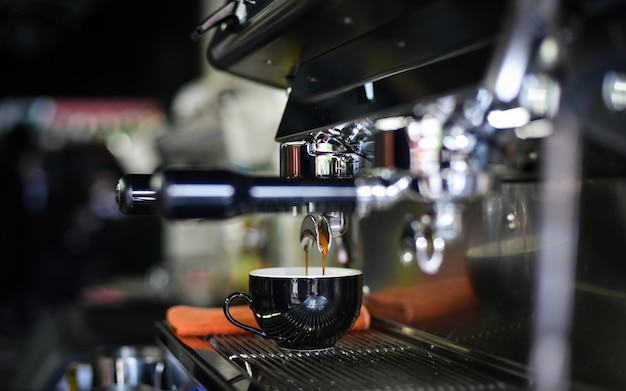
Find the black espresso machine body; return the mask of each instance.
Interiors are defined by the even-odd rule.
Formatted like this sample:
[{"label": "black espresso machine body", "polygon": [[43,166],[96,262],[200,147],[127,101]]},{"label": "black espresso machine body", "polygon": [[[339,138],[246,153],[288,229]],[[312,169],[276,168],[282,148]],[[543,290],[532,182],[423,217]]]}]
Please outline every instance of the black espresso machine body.
[{"label": "black espresso machine body", "polygon": [[325,222],[345,265],[364,270],[364,301],[372,316],[371,329],[348,334],[330,351],[288,352],[257,336],[210,335],[191,339],[179,338],[165,321],[157,325],[157,338],[167,357],[201,389],[249,390],[334,389],[478,390],[483,389],[624,389],[626,385],[626,279],[625,254],[626,126],[626,4],[620,1],[471,1],[237,0],[228,2],[198,26],[192,37],[213,34],[206,53],[210,65],[239,77],[285,90],[289,97],[275,139],[280,145],[280,176],[251,176],[229,171],[167,168],[151,176],[128,175],[118,185],[119,208],[126,214],[159,214],[170,219],[226,219],[245,214],[292,213]]}]

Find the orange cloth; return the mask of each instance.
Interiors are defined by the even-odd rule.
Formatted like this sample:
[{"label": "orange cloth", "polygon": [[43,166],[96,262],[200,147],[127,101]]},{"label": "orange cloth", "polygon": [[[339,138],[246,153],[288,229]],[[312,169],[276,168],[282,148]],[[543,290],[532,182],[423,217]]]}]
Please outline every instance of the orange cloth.
[{"label": "orange cloth", "polygon": [[375,317],[387,319],[409,325],[415,325],[419,322],[444,316],[453,313],[466,310],[475,307],[478,303],[473,291],[471,284],[466,276],[453,277],[405,288],[391,288],[375,292],[366,297],[365,303]]},{"label": "orange cloth", "polygon": [[[166,313],[166,318],[173,328],[175,333],[180,336],[205,336],[213,334],[240,334],[249,332],[231,323],[225,316],[222,308],[212,308],[196,307],[184,305],[178,305],[169,308]],[[243,305],[241,306],[230,306],[230,313],[235,319],[245,324],[258,328],[253,312],[248,306]],[[366,306],[361,306],[360,314],[351,330],[364,330],[369,328],[370,324],[370,314]]]}]

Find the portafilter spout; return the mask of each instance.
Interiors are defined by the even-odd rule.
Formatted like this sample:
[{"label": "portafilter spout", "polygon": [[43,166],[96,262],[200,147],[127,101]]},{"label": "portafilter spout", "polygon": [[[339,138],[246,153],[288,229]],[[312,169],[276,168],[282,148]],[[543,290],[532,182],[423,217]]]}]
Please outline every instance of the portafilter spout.
[{"label": "portafilter spout", "polygon": [[322,253],[324,250],[321,241],[322,236],[326,242],[326,251],[332,246],[332,234],[331,229],[325,216],[320,215],[316,218],[315,216],[308,214],[303,220],[301,225],[300,234],[301,245],[302,249],[308,252],[314,243],[317,245],[318,250]]}]

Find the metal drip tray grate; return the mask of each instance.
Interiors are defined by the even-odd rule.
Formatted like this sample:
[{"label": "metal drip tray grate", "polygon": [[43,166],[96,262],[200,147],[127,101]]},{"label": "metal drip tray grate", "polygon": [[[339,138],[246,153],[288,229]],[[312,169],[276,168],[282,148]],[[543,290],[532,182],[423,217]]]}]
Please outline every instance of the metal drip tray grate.
[{"label": "metal drip tray grate", "polygon": [[227,358],[242,368],[262,388],[269,390],[432,390],[440,391],[475,390],[499,390],[518,389],[489,374],[444,356],[395,336],[375,330],[351,332],[338,342],[334,348],[320,351],[298,352],[281,349],[271,341],[265,340],[255,335],[210,336],[208,341]]}]

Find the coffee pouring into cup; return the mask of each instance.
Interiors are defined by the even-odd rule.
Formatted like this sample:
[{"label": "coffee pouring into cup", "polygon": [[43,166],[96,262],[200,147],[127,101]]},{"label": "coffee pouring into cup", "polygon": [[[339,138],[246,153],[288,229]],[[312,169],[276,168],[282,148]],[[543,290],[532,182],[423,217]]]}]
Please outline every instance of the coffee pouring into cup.
[{"label": "coffee pouring into cup", "polygon": [[[361,270],[332,267],[328,267],[322,275],[322,267],[311,267],[306,275],[304,267],[275,267],[254,270],[249,273],[249,293],[235,292],[227,297],[224,304],[224,311],[228,320],[237,326],[274,341],[281,347],[296,350],[313,350],[330,348],[342,337],[350,331],[360,313],[362,294],[363,277]],[[232,317],[229,310],[233,300],[239,298],[246,300],[254,314],[259,328],[241,323]]]},{"label": "coffee pouring into cup", "polygon": [[[332,241],[332,237],[328,223],[324,216],[314,217],[308,214],[303,222],[300,236],[306,264],[304,267],[276,267],[253,270],[249,274],[249,293],[235,292],[227,297],[224,304],[224,313],[228,320],[235,325],[264,337],[275,341],[280,347],[297,350],[313,350],[330,348],[351,329],[360,313],[362,302],[363,277],[362,271],[355,269],[332,267],[326,267],[326,257]],[[259,328],[239,322],[229,313],[232,301],[239,298],[246,300],[254,314]],[[308,253],[314,241],[323,256],[322,267],[308,267]]]}]

